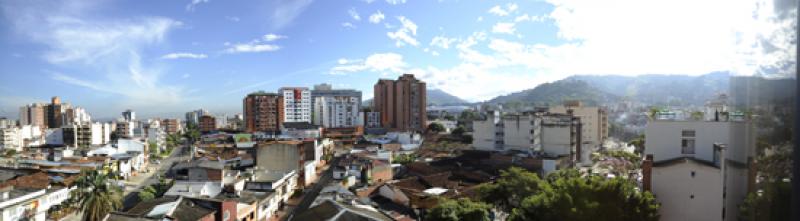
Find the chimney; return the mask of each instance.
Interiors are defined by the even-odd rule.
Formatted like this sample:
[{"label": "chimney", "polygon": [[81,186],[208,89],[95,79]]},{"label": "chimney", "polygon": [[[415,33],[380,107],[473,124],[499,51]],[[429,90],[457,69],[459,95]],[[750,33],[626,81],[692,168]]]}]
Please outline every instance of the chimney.
[{"label": "chimney", "polygon": [[653,160],[653,156],[652,154],[648,154],[645,159],[642,163],[642,174],[643,178],[642,180],[643,186],[643,190],[646,191],[652,191],[652,172]]},{"label": "chimney", "polygon": [[748,175],[747,180],[748,178],[747,187],[748,193],[754,192],[756,189],[756,181],[758,165],[754,160],[752,157],[748,157],[747,162]]}]

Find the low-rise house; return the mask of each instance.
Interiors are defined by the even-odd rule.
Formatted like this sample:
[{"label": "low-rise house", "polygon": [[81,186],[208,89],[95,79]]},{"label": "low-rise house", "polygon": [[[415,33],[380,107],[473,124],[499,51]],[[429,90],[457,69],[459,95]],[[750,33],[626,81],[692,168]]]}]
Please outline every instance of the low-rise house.
[{"label": "low-rise house", "polygon": [[0,214],[2,214],[1,220],[45,220],[45,214],[40,215],[37,213],[39,209],[39,198],[46,195],[46,189],[20,188],[10,186],[0,189]]},{"label": "low-rise house", "polygon": [[254,170],[249,172],[253,175],[245,182],[245,190],[255,192],[274,192],[276,200],[281,205],[286,203],[295,190],[299,189],[298,182],[298,174],[294,171],[283,172],[277,171]]},{"label": "low-rise house", "polygon": [[354,220],[377,221],[393,221],[394,219],[370,206],[336,201],[332,200],[325,200],[325,201],[293,217],[294,220],[315,221],[339,221]]},{"label": "low-rise house", "polygon": [[201,197],[207,198],[211,198],[215,197],[221,193],[223,188],[223,183],[220,181],[197,181],[177,180],[173,185],[164,195],[169,196]]},{"label": "low-rise house", "polygon": [[166,196],[142,202],[141,202],[129,210],[124,212],[110,212],[103,220],[107,221],[128,220],[140,220],[144,221],[149,220],[187,220],[210,221],[228,221],[238,218],[238,202],[235,200],[223,199],[225,200],[206,198],[198,198],[179,196]]}]

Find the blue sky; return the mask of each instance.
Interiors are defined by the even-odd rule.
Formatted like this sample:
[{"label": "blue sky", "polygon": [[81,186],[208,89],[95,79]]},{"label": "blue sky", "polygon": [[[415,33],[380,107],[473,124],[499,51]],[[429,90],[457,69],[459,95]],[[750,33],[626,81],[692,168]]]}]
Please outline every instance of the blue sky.
[{"label": "blue sky", "polygon": [[178,116],[192,109],[205,108],[217,113],[241,113],[241,100],[247,93],[258,90],[274,91],[283,86],[312,86],[319,83],[331,83],[336,87],[362,90],[366,99],[372,97],[372,86],[380,78],[393,78],[402,73],[413,73],[434,87],[471,101],[479,101],[579,74],[610,74],[633,75],[658,73],[699,75],[715,71],[730,71],[737,74],[786,76],[795,52],[791,49],[796,43],[793,30],[794,1],[783,0],[725,1],[583,1],[561,0],[533,1],[470,1],[354,0],[350,1],[274,0],[67,1],[9,0],[1,2],[0,53],[0,116],[17,117],[18,106],[33,102],[43,102],[56,94],[71,104],[84,107],[95,117],[114,117],[129,107],[143,116]]}]

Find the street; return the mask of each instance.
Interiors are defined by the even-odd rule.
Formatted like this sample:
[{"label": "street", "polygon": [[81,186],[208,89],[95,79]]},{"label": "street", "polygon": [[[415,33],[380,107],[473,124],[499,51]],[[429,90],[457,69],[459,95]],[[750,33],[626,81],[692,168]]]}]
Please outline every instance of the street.
[{"label": "street", "polygon": [[329,184],[332,180],[332,169],[339,161],[342,157],[335,157],[330,163],[328,169],[323,172],[322,176],[314,185],[310,192],[306,193],[303,198],[301,202],[286,216],[288,218],[285,220],[292,220],[292,217],[296,214],[301,213],[308,209],[313,202],[317,197],[322,189]]}]

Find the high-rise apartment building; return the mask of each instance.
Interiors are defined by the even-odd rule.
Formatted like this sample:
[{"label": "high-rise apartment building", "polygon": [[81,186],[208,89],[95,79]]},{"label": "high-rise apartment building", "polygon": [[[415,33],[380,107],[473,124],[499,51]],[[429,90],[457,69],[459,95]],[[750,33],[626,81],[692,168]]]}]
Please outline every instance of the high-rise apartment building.
[{"label": "high-rise apartment building", "polygon": [[210,114],[207,110],[201,108],[201,109],[196,110],[192,111],[186,113],[185,117],[186,122],[186,126],[193,125],[197,126],[199,123],[200,117]]},{"label": "high-rise apartment building", "polygon": [[62,103],[59,97],[56,96],[51,98],[51,103],[47,104],[38,104],[40,103],[31,104],[21,107],[19,112],[20,118],[20,125],[27,125],[38,126],[41,128],[59,128],[64,125],[88,123],[91,122],[91,117],[83,108],[77,107],[72,107],[67,103]]},{"label": "high-rise apartment building", "polygon": [[170,135],[178,133],[179,130],[180,132],[180,123],[178,119],[164,119],[159,123],[161,123],[161,127],[163,127],[164,131],[165,132]]},{"label": "high-rise apartment building", "polygon": [[381,79],[374,85],[374,97],[373,101],[374,111],[380,112],[381,122],[382,126],[390,130],[405,131],[411,130],[416,131],[424,131],[426,123],[426,83],[417,79],[411,74],[404,74],[396,80]]},{"label": "high-rise apartment building", "polygon": [[259,91],[248,95],[243,99],[244,128],[246,132],[279,132],[281,123],[282,108],[281,98],[278,94]]},{"label": "high-rise apartment building", "polygon": [[135,112],[129,109],[128,109],[123,112],[122,113],[122,118],[126,121],[135,121]]},{"label": "high-rise apartment building", "polygon": [[314,124],[327,128],[344,128],[362,126],[364,122],[360,122],[359,113],[362,95],[360,91],[344,89],[334,89],[328,84],[315,85],[311,92],[313,107],[313,113],[312,118]]},{"label": "high-rise apartment building", "polygon": [[208,132],[213,131],[217,129],[216,124],[216,118],[213,116],[209,115],[205,115],[200,117],[199,125],[199,130],[202,132]]},{"label": "high-rise apartment building", "polygon": [[45,120],[46,104],[34,103],[21,107],[19,113],[19,117],[20,125],[29,125],[38,126],[44,129],[47,125],[47,122]]},{"label": "high-rise apartment building", "polygon": [[282,97],[283,112],[282,115],[282,122],[304,122],[311,123],[311,93],[309,89],[304,87],[285,87],[279,89],[279,93]]},{"label": "high-rise apartment building", "polygon": [[579,117],[582,124],[582,132],[581,130],[582,138],[582,145],[595,147],[601,145],[608,137],[608,116],[604,108],[593,106],[585,106],[579,101],[566,101],[561,105],[549,108],[549,112],[561,114],[571,114],[577,117]]}]

